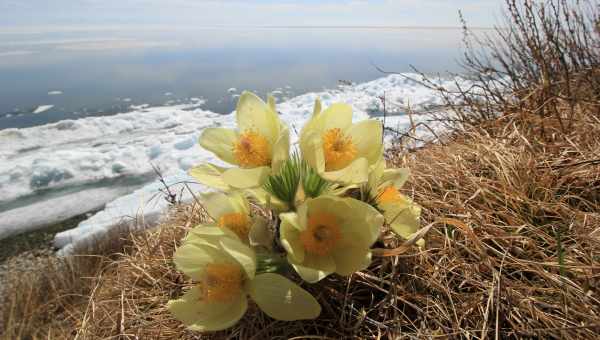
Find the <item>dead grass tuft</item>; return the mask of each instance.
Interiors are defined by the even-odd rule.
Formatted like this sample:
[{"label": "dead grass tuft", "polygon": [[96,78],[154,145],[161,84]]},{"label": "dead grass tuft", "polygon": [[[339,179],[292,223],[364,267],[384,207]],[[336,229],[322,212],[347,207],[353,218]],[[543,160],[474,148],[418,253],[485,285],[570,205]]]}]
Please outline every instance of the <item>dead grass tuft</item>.
[{"label": "dead grass tuft", "polygon": [[432,146],[409,156],[391,156],[394,164],[411,168],[413,172],[412,191],[415,200],[424,206],[424,220],[432,221],[441,216],[450,217],[463,221],[464,225],[434,229],[429,235],[427,251],[415,257],[402,259],[409,271],[397,278],[411,301],[417,320],[409,329],[421,335],[448,334],[479,338],[490,337],[593,338],[600,329],[599,272],[600,226],[600,126],[598,122],[584,123],[580,114],[581,124],[570,134],[556,133],[553,141],[541,141],[528,123],[516,118],[512,122],[496,121],[498,136],[492,137],[486,132],[490,126],[456,135],[446,146]]}]

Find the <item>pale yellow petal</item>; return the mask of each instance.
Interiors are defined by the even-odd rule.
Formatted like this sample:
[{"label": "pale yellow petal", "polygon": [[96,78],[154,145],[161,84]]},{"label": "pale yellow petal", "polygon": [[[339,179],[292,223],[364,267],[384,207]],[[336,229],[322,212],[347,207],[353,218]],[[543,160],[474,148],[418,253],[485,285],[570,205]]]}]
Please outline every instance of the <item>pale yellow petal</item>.
[{"label": "pale yellow petal", "polygon": [[242,195],[238,193],[234,193],[226,194],[218,192],[209,192],[201,195],[203,204],[208,213],[217,223],[221,217],[226,214],[239,213],[248,214],[249,212],[248,203]]},{"label": "pale yellow petal", "polygon": [[391,169],[385,169],[381,178],[381,182],[386,186],[388,185],[392,185],[398,189],[400,189],[406,182],[410,176],[410,170],[406,168],[393,168]]},{"label": "pale yellow petal", "polygon": [[252,298],[260,308],[264,312],[272,318],[277,320],[290,321],[312,319],[317,318],[321,311],[320,305],[312,295],[288,279],[278,274],[267,273],[256,276],[250,283],[249,293]]},{"label": "pale yellow petal", "polygon": [[249,92],[243,92],[239,99],[236,111],[236,116],[238,127],[241,132],[254,131],[258,133],[267,139],[272,146],[275,143],[279,133],[280,122],[277,113],[272,109],[258,97],[254,94]]},{"label": "pale yellow petal", "polygon": [[350,105],[343,103],[335,103],[331,105],[317,116],[314,127],[318,129],[322,132],[324,132],[330,129],[338,128],[344,131],[351,127],[352,123],[352,108]]},{"label": "pale yellow petal", "polygon": [[390,221],[390,226],[394,232],[406,239],[407,239],[420,228],[420,220],[421,208],[415,204],[411,203],[400,208],[394,208],[385,210],[386,219]]},{"label": "pale yellow petal", "polygon": [[240,189],[246,189],[259,187],[263,185],[266,179],[271,173],[271,167],[258,167],[250,169],[235,168],[231,168],[227,170],[223,173],[223,181],[228,185],[235,188]]},{"label": "pale yellow petal", "polygon": [[321,113],[322,109],[322,104],[319,98],[316,98],[313,110],[313,113],[311,117],[305,124],[302,128],[300,132],[300,141],[301,149],[305,142],[309,134],[316,132],[320,137],[322,131],[315,130],[315,125],[317,120],[317,116]]},{"label": "pale yellow petal", "polygon": [[254,251],[249,247],[240,241],[229,238],[222,238],[220,242],[222,249],[240,264],[244,270],[248,278],[251,279],[254,277],[256,270],[256,256]]},{"label": "pale yellow petal", "polygon": [[366,158],[358,158],[346,167],[340,170],[327,172],[323,172],[321,175],[324,179],[335,182],[338,182],[344,184],[357,184],[364,183],[368,181],[369,168],[369,164]]},{"label": "pale yellow petal", "polygon": [[371,253],[370,249],[363,246],[354,246],[351,244],[347,244],[335,250],[332,255],[336,265],[336,273],[343,276],[348,276],[353,273],[367,268],[371,262]]},{"label": "pale yellow petal", "polygon": [[[334,196],[327,196],[323,195],[316,198],[311,199],[307,199],[304,205],[300,207],[298,213],[299,217],[303,215],[308,215],[309,213],[320,212],[326,212],[331,213],[337,215],[344,216],[348,207],[346,203],[346,199],[341,198]],[[302,226],[306,225],[306,219],[300,221]],[[306,229],[303,226],[301,230]],[[304,210],[300,210],[301,207]]]},{"label": "pale yellow petal", "polygon": [[293,258],[295,261],[300,262],[304,261],[305,253],[304,247],[302,245],[299,238],[299,233],[303,228],[300,224],[297,213],[284,213],[280,215],[281,222],[280,229],[280,240],[289,257]]},{"label": "pale yellow petal", "polygon": [[371,191],[371,196],[376,197],[377,196],[379,187],[383,176],[385,171],[385,160],[383,155],[371,168],[369,175],[368,182],[368,187]]},{"label": "pale yellow petal", "polygon": [[321,113],[322,109],[322,103],[320,99],[321,98],[316,98],[315,101],[313,110],[313,114],[312,116],[313,118],[317,116],[317,115]]},{"label": "pale yellow petal", "polygon": [[316,283],[332,273],[336,270],[335,262],[332,256],[315,256],[306,252],[304,259],[301,263],[296,261],[288,255],[288,260],[302,279],[310,283]]},{"label": "pale yellow petal", "polygon": [[238,136],[236,132],[230,129],[220,128],[205,128],[203,131],[199,139],[199,144],[204,148],[214,153],[217,157],[226,162],[232,164],[237,164],[234,156],[232,152],[235,144],[238,140]]},{"label": "pale yellow petal", "polygon": [[297,217],[298,223],[296,227],[299,231],[302,231],[306,229],[308,218],[308,211],[309,207],[308,202],[312,199],[307,199],[305,202],[296,208]]},{"label": "pale yellow petal", "polygon": [[228,169],[207,163],[206,163],[201,165],[194,167],[188,171],[189,175],[195,178],[200,183],[213,188],[226,191],[230,190],[232,188],[224,182],[222,175]]},{"label": "pale yellow petal", "polygon": [[279,135],[273,147],[273,153],[272,160],[271,164],[273,173],[278,173],[281,166],[289,157],[290,139],[290,135],[289,130],[286,126],[282,125]]},{"label": "pale yellow petal", "polygon": [[367,159],[370,165],[375,164],[381,157],[383,152],[382,139],[382,134],[383,132],[380,120],[368,119],[352,125],[347,132],[358,152],[358,157],[363,157]]},{"label": "pale yellow petal", "polygon": [[235,239],[239,239],[237,235],[228,229],[219,227],[214,224],[209,224],[207,225],[199,225],[193,228],[189,231],[187,236],[183,239],[183,243],[193,243],[201,245],[209,245],[213,247],[219,247],[219,240],[224,237],[227,237]]},{"label": "pale yellow petal", "polygon": [[176,300],[169,301],[167,307],[174,317],[179,320],[191,330],[202,332],[223,330],[233,326],[243,317],[247,309],[247,297],[241,293],[235,297],[228,303],[208,303],[202,300],[201,295],[198,288],[194,287],[181,298]]},{"label": "pale yellow petal", "polygon": [[343,209],[346,211],[338,211],[337,213],[346,217],[345,229],[343,230],[344,238],[354,240],[362,243],[362,247],[367,248],[371,247],[373,243],[377,240],[380,235],[382,226],[384,221],[384,216],[379,213],[375,208],[368,204],[352,198],[345,198],[344,201],[347,205],[347,209]]},{"label": "pale yellow petal", "polygon": [[268,105],[270,109],[274,112],[277,112],[276,107],[276,101],[274,97],[274,96],[269,94],[267,98],[268,100]]},{"label": "pale yellow petal", "polygon": [[223,251],[220,250],[205,244],[198,244],[191,242],[183,245],[177,249],[174,255],[173,260],[178,270],[181,271],[196,281],[200,280],[205,267],[209,264],[223,261]]},{"label": "pale yellow petal", "polygon": [[301,136],[300,141],[300,148],[303,161],[304,160],[314,169],[319,173],[324,172],[325,168],[325,159],[323,151],[322,140],[321,134],[317,131],[310,131],[305,133]]}]

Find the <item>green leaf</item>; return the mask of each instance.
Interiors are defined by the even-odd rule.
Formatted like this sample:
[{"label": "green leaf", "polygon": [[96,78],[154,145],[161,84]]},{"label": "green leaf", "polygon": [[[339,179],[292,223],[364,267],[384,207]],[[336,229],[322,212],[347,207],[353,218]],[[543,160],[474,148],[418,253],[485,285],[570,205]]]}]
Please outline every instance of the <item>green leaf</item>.
[{"label": "green leaf", "polygon": [[302,161],[302,183],[304,191],[306,195],[312,198],[317,197],[326,191],[330,187],[330,183],[321,177],[306,161]]},{"label": "green leaf", "polygon": [[301,174],[301,162],[299,156],[295,153],[283,163],[278,174],[271,175],[265,180],[264,189],[278,199],[289,204],[291,206],[293,206],[294,201],[300,180]]}]

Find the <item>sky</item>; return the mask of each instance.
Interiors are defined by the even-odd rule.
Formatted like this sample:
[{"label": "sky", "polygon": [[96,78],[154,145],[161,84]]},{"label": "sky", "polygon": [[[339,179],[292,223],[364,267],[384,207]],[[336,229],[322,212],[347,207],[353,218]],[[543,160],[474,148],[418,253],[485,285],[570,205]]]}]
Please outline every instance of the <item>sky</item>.
[{"label": "sky", "polygon": [[167,27],[171,28],[213,26],[400,26],[453,27],[460,26],[457,11],[461,10],[471,26],[490,27],[497,21],[504,0],[0,0],[0,32],[25,30],[34,28],[64,30],[75,29],[141,27]]}]

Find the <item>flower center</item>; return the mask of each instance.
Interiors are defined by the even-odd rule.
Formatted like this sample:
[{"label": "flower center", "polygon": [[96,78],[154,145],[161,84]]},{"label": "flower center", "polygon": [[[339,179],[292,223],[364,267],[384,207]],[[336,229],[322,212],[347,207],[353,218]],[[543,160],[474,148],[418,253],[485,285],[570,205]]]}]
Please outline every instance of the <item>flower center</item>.
[{"label": "flower center", "polygon": [[250,219],[246,214],[242,213],[228,213],[220,217],[218,223],[221,228],[226,228],[234,232],[242,241],[247,240],[250,227]]},{"label": "flower center", "polygon": [[350,137],[346,137],[339,128],[334,128],[326,131],[322,136],[323,144],[323,148],[325,159],[325,167],[326,171],[333,171],[342,169],[349,165],[356,157],[357,153],[357,150]]},{"label": "flower center", "polygon": [[408,203],[404,195],[401,194],[395,186],[391,185],[381,191],[377,197],[377,204],[392,204],[403,205]]},{"label": "flower center", "polygon": [[240,293],[242,285],[242,272],[240,267],[234,264],[223,263],[219,264],[210,264],[206,266],[203,279],[200,284],[200,286],[202,293],[202,298],[208,302],[226,302],[230,301]]},{"label": "flower center", "polygon": [[377,202],[380,204],[396,203],[400,203],[404,201],[400,193],[397,188],[392,185],[391,185],[382,190],[377,198]]},{"label": "flower center", "polygon": [[271,161],[271,148],[267,139],[263,136],[251,130],[248,130],[241,134],[237,142],[234,146],[233,151],[234,156],[237,161],[239,166],[243,168],[251,168],[270,165]]},{"label": "flower center", "polygon": [[341,238],[341,231],[337,219],[334,215],[327,213],[316,213],[309,216],[307,229],[301,232],[300,236],[300,240],[307,252],[322,256],[328,255],[335,247],[338,242]]}]

